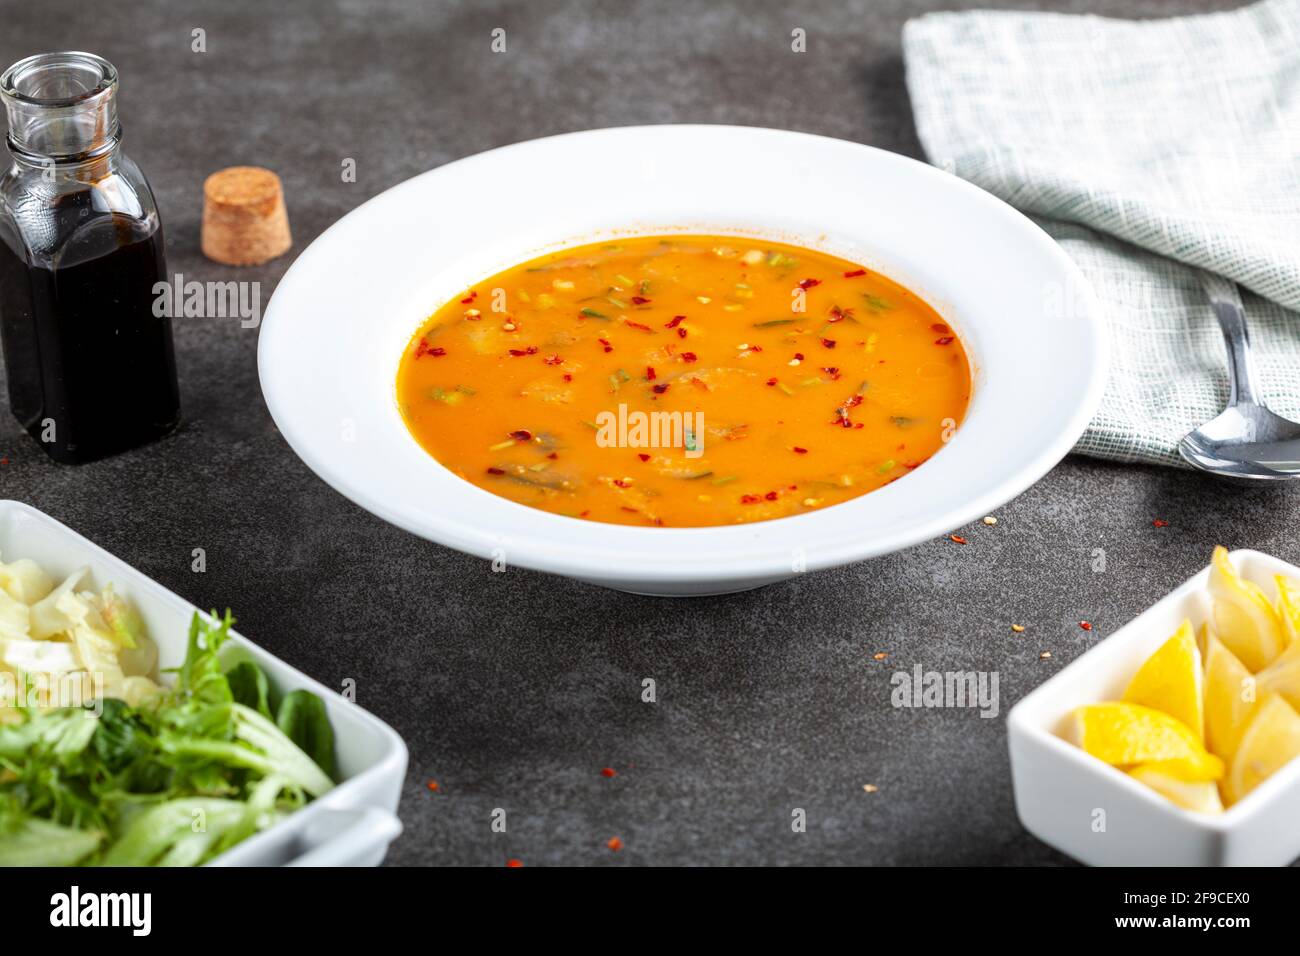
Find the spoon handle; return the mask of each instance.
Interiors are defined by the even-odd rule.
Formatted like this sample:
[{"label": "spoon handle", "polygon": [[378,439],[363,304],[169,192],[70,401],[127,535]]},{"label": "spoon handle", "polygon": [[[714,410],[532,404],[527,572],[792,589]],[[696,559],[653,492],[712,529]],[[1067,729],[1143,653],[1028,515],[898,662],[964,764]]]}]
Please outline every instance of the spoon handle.
[{"label": "spoon handle", "polygon": [[1253,361],[1241,298],[1235,283],[1219,275],[1202,271],[1200,276],[1202,285],[1223,333],[1227,352],[1230,389],[1229,406],[1241,403],[1259,405],[1260,401],[1256,369]]}]

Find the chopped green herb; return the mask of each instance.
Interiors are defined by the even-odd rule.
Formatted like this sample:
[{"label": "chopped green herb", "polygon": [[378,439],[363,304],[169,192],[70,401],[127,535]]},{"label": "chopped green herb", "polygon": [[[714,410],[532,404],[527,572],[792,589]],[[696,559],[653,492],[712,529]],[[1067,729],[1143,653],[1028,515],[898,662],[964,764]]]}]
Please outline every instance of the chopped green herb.
[{"label": "chopped green herb", "polygon": [[737,480],[738,476],[732,475],[730,476],[725,476],[714,479],[711,483],[713,485],[718,486],[727,484]]},{"label": "chopped green herb", "polygon": [[767,328],[791,324],[796,320],[792,319],[775,319],[773,320],[768,320],[752,323],[752,327],[757,328]]},{"label": "chopped green herb", "polygon": [[874,294],[866,293],[862,295],[869,308],[874,312],[879,312],[888,310],[893,308],[892,304]]},{"label": "chopped green herb", "polygon": [[586,317],[607,320],[610,317],[590,307],[586,307],[579,311],[581,315]]}]

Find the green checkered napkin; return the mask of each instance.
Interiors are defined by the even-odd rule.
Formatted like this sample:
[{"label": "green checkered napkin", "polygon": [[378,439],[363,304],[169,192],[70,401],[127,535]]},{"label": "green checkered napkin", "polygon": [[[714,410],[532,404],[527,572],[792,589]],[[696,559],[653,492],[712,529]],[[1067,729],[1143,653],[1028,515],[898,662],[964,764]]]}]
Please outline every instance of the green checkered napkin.
[{"label": "green checkered napkin", "polygon": [[903,35],[908,84],[921,140],[931,162],[986,189],[1033,217],[1081,267],[1103,304],[1112,335],[1112,368],[1102,404],[1075,451],[1112,460],[1182,464],[1175,447],[1183,434],[1220,412],[1229,394],[1222,338],[1197,278],[1197,266],[1239,282],[1267,402],[1278,413],[1300,420],[1300,269],[1300,0],[1266,0],[1233,12],[1163,20],[1123,21],[1087,16],[988,12],[929,14],[906,24]]}]

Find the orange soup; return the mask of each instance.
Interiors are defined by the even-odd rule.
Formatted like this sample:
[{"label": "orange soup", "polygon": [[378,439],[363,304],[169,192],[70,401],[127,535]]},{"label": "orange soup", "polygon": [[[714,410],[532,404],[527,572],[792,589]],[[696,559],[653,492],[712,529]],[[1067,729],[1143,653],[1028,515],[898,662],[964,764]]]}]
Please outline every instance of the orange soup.
[{"label": "orange soup", "polygon": [[936,452],[962,419],[972,390],[968,359],[953,330],[920,298],[882,275],[819,251],[735,237],[690,235],[623,239],[556,252],[491,276],[437,310],[412,340],[400,364],[396,387],[400,408],[413,437],[446,468],[487,491],[549,512],[601,522],[668,527],[723,525],[801,514],[863,495],[908,474]]}]

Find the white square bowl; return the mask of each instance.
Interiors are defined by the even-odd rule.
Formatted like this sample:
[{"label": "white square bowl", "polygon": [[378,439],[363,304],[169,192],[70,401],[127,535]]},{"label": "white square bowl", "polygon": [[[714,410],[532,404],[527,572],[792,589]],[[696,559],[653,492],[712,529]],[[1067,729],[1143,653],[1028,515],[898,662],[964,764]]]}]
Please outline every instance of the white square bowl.
[{"label": "white square bowl", "polygon": [[[1128,683],[1147,657],[1169,638],[1186,617],[1198,631],[1209,612],[1208,567],[1027,695],[1007,714],[1008,735],[1015,802],[1022,824],[1039,839],[1089,865],[1140,866],[1250,866],[1286,865],[1300,855],[1300,760],[1293,760],[1221,815],[1210,815],[1184,810],[1123,772],[1084,752],[1061,736],[1070,712],[1079,705],[1119,699]],[[1241,575],[1273,593],[1276,573],[1300,578],[1300,568],[1253,550],[1232,551],[1231,560]]]},{"label": "white square bowl", "polygon": [[[223,866],[332,865],[378,865],[402,827],[395,814],[407,763],[407,748],[395,731],[375,717],[233,632],[221,655],[228,663],[247,658],[259,664],[279,694],[302,688],[321,696],[335,734],[340,785],[274,826],[236,846],[209,864]],[[96,589],[112,581],[115,591],[139,610],[148,633],[158,646],[160,668],[178,667],[184,660],[190,618],[197,608],[49,516],[23,503],[0,499],[0,556],[6,559],[32,558],[58,579],[85,565],[91,569],[88,579]],[[238,595],[230,600],[237,613]]]}]

